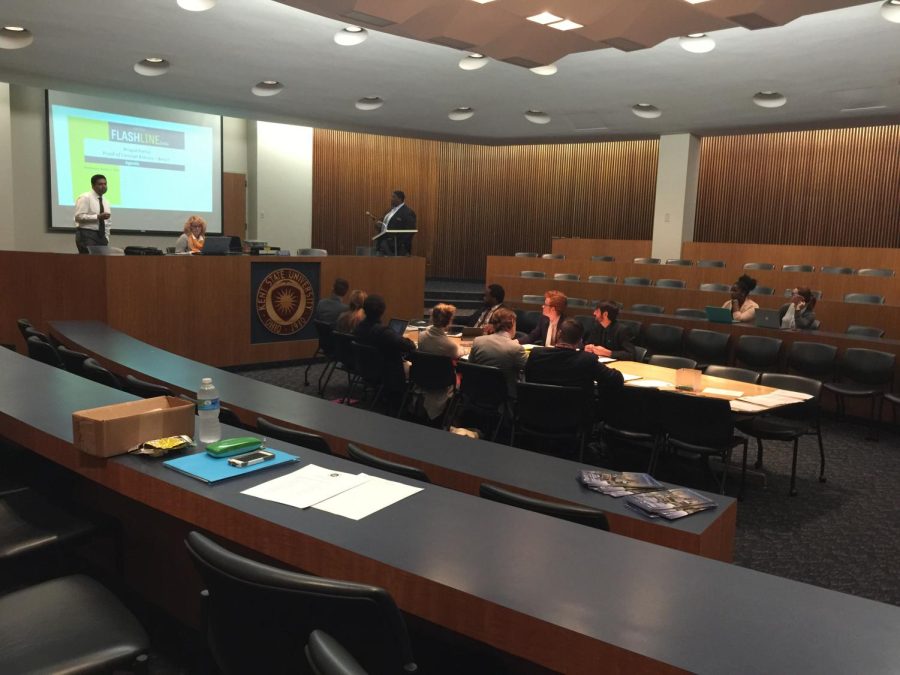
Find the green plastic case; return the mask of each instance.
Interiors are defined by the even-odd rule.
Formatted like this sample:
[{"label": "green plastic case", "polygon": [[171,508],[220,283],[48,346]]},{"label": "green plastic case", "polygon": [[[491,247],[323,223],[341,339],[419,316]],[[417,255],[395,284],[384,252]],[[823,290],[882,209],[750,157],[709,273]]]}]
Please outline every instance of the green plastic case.
[{"label": "green plastic case", "polygon": [[224,458],[252,451],[261,447],[262,443],[260,439],[253,437],[237,437],[222,440],[206,445],[206,452],[210,455],[216,458]]}]

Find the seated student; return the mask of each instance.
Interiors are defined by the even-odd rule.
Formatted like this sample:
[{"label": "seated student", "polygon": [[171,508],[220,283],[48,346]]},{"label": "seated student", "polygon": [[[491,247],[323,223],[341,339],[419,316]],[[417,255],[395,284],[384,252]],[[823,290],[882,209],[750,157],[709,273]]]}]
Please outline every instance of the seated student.
[{"label": "seated student", "polygon": [[518,340],[523,344],[532,344],[548,346],[553,346],[557,343],[558,329],[565,317],[565,311],[567,307],[567,296],[559,291],[552,290],[545,293],[541,316],[536,327],[525,337]]},{"label": "seated student", "polygon": [[560,323],[559,334],[555,348],[533,349],[524,368],[525,381],[564,386],[574,386],[592,390],[594,383],[603,391],[620,389],[625,383],[621,373],[599,362],[595,356],[583,351],[578,351],[577,346],[583,337],[583,326],[573,319],[565,319]]},{"label": "seated student", "polygon": [[348,299],[348,309],[340,314],[335,325],[335,330],[339,332],[352,333],[358,325],[364,318],[363,305],[367,297],[367,292],[360,290],[352,290]]},{"label": "seated student", "polygon": [[191,215],[187,220],[184,225],[183,233],[176,242],[175,249],[176,253],[198,253],[202,250],[205,240],[207,225],[206,221],[202,217],[195,215]]},{"label": "seated student", "polygon": [[[431,313],[432,323],[426,330],[420,333],[417,351],[449,357],[455,361],[460,357],[460,341],[451,339],[447,334],[446,329],[452,321],[456,310],[455,306],[448,304],[441,303],[434,306]],[[444,389],[424,392],[423,404],[429,419],[434,419],[440,416],[455,389],[451,386]]]},{"label": "seated student", "polygon": [[591,329],[584,339],[584,351],[599,356],[608,357],[619,360],[635,360],[635,351],[633,340],[632,329],[618,322],[619,306],[614,302],[606,300],[598,304],[593,313],[595,322]]},{"label": "seated student", "polygon": [[503,287],[497,284],[490,284],[485,288],[483,299],[484,305],[482,310],[474,312],[463,324],[478,328],[483,328],[490,324],[491,317],[498,309],[503,308],[503,301],[505,297],[505,291]]},{"label": "seated student", "polygon": [[492,330],[489,334],[477,337],[473,342],[468,359],[470,363],[496,367],[502,370],[507,380],[509,395],[514,398],[516,391],[516,383],[527,360],[527,355],[521,344],[515,339],[516,327],[516,314],[511,310],[501,307],[492,313],[489,325]]},{"label": "seated student", "polygon": [[750,292],[756,287],[757,281],[744,273],[731,287],[731,300],[723,304],[723,308],[731,308],[733,319],[740,322],[752,322],[755,317],[755,313],[759,306],[756,302],[748,297]]},{"label": "seated student", "polygon": [[344,278],[336,278],[333,284],[332,293],[330,297],[320,299],[315,310],[314,318],[329,324],[334,327],[339,316],[349,308],[343,301],[343,297],[347,295],[349,288],[349,284]]},{"label": "seated student", "polygon": [[417,346],[412,341],[399,335],[381,322],[386,306],[384,299],[379,295],[373,294],[367,297],[363,304],[364,319],[359,323],[353,333],[357,341],[371,345],[378,349],[384,358],[384,391],[389,402],[392,412],[396,411],[405,390],[406,382],[406,370],[404,366],[403,355],[415,350]]},{"label": "seated student", "polygon": [[794,288],[790,302],[781,308],[780,313],[783,328],[814,329],[819,329],[820,323],[816,318],[814,310],[817,300],[808,287]]}]

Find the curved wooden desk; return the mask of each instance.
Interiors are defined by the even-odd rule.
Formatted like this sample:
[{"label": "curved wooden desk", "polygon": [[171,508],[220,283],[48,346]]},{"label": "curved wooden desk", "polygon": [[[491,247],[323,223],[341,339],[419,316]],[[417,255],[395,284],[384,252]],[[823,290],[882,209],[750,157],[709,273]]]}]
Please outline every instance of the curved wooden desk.
[{"label": "curved wooden desk", "polygon": [[735,500],[718,494],[703,493],[716,501],[719,508],[670,523],[649,520],[637,515],[620,501],[581,487],[575,479],[583,464],[486,441],[470,439],[287,390],[177,356],[130,337],[99,322],[52,321],[52,335],[74,349],[89,353],[113,371],[161,383],[192,396],[202,377],[212,376],[224,404],[234,409],[245,422],[255,425],[257,416],[326,436],[335,450],[346,455],[346,442],[352,442],[385,457],[422,468],[434,483],[477,495],[481,482],[490,482],[534,495],[593,507],[606,511],[613,531],[627,536],[725,561],[732,561],[737,506]]},{"label": "curved wooden desk", "polygon": [[[0,435],[38,453],[126,499],[183,521],[175,535],[150,527],[126,531],[165,572],[133,578],[136,589],[153,602],[175,604],[198,589],[179,538],[185,529],[199,528],[272,559],[312,573],[380,585],[389,590],[404,611],[552,669],[575,674],[672,672],[737,673],[813,672],[820,673],[894,673],[900,660],[900,608],[809,586],[482,500],[433,486],[359,522],[313,510],[299,510],[239,494],[241,490],[292,469],[284,468],[211,486],[164,468],[160,463],[129,456],[103,460],[79,453],[72,444],[71,411],[129,400],[131,396],[0,349]],[[280,443],[280,448],[339,470],[358,472],[360,466]]]}]

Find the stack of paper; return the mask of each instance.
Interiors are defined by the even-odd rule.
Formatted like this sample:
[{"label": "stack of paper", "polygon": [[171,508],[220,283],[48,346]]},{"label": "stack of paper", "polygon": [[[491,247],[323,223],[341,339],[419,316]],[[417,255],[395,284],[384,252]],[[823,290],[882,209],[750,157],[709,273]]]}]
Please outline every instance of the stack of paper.
[{"label": "stack of paper", "polygon": [[243,494],[300,508],[312,507],[351,519],[358,520],[422,490],[423,489],[363,474],[357,475],[336,471],[310,464],[296,471],[245,490]]},{"label": "stack of paper", "polygon": [[676,488],[660,491],[633,495],[626,497],[626,504],[636,510],[652,518],[661,517],[670,520],[677,519],[701,511],[716,508],[716,502],[694,491],[684,488]]},{"label": "stack of paper", "polygon": [[795,404],[812,397],[798,392],[791,392],[783,390],[776,390],[770,393],[752,396],[741,397],[741,400],[745,402],[755,404],[764,408],[771,408],[781,406]]},{"label": "stack of paper", "polygon": [[579,481],[588,488],[613,497],[620,497],[640,492],[656,491],[664,486],[647,473],[597,471],[599,470],[581,470],[579,477]]},{"label": "stack of paper", "polygon": [[647,379],[638,379],[631,382],[632,386],[663,389],[664,388],[674,388],[673,384],[669,382],[659,380]]}]

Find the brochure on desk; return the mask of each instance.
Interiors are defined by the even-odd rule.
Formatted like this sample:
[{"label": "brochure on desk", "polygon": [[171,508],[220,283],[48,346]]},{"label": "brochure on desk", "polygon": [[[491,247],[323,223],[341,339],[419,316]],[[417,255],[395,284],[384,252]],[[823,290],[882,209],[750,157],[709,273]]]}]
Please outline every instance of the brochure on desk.
[{"label": "brochure on desk", "polygon": [[298,461],[297,457],[281,451],[270,448],[265,448],[276,456],[272,459],[246,467],[237,467],[229,464],[227,458],[215,458],[204,452],[199,452],[163,462],[164,466],[206,483],[213,484],[277,466]]}]

